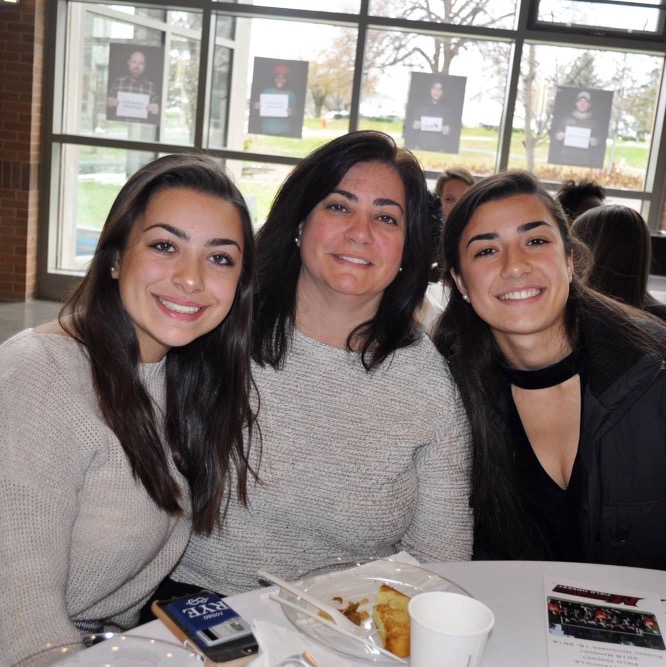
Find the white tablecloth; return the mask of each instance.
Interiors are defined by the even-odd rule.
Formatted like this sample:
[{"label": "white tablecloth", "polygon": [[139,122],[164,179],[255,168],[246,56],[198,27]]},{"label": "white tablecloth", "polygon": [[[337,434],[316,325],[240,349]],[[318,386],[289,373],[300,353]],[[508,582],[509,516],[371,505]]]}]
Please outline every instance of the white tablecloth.
[{"label": "white tablecloth", "polygon": [[[493,609],[496,619],[482,663],[483,667],[547,667],[546,623],[543,609],[544,593],[544,576],[557,577],[582,583],[591,588],[602,590],[616,588],[652,592],[666,599],[666,572],[646,569],[572,563],[505,561],[478,561],[474,562],[453,562],[423,565],[428,569],[453,581]],[[260,595],[269,589],[262,589],[227,598],[230,605],[247,620],[263,620],[288,628],[292,626],[277,604],[260,600]],[[174,641],[172,634],[157,620],[134,629],[131,633]]]}]

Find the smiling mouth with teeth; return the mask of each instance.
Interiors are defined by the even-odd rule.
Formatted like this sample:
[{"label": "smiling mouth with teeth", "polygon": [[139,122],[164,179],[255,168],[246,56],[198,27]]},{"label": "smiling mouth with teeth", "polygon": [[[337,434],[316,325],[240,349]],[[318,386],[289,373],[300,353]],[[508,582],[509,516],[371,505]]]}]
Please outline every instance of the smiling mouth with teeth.
[{"label": "smiling mouth with teeth", "polygon": [[179,305],[163,299],[158,297],[159,302],[169,310],[177,313],[186,314],[193,314],[201,310],[201,307],[191,307]]},{"label": "smiling mouth with teeth", "polygon": [[364,265],[368,265],[371,263],[366,261],[359,258],[351,257],[342,255],[338,255],[339,258],[352,263]]},{"label": "smiling mouth with teeth", "polygon": [[522,300],[530,298],[537,296],[542,293],[542,289],[529,289],[520,291],[507,293],[498,297],[501,300]]}]

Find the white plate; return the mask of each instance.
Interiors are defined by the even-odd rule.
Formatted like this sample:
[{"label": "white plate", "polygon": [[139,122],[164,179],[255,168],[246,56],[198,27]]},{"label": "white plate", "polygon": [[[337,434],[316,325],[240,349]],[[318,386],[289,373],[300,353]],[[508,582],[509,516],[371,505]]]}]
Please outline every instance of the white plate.
[{"label": "white plate", "polygon": [[[419,593],[433,590],[448,591],[470,595],[454,583],[421,567],[383,559],[366,562],[359,561],[337,565],[335,571],[312,571],[296,582],[298,586],[343,610],[349,602],[368,601],[359,606],[359,612],[367,610],[369,617],[362,624],[362,634],[372,645],[382,647],[381,640],[372,620],[372,610],[380,585],[385,583],[411,597]],[[335,631],[297,611],[284,607],[284,612],[294,626],[308,636],[345,657],[379,665],[397,665],[397,662]],[[317,614],[318,610],[292,594],[281,590],[280,597],[303,606]],[[334,602],[333,597],[342,597],[343,603]]]},{"label": "white plate", "polygon": [[189,667],[203,666],[203,657],[181,645],[155,639],[125,634],[104,633],[95,637],[95,641],[103,641],[84,649],[82,644],[72,644],[49,650],[33,658],[28,664],[43,667],[72,667],[77,666],[100,667]]}]

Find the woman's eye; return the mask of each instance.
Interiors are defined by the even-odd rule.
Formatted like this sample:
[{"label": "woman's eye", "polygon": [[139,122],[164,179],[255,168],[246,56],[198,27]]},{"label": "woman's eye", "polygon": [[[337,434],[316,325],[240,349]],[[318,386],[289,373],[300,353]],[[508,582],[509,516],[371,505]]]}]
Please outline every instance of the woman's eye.
[{"label": "woman's eye", "polygon": [[494,248],[483,248],[475,253],[473,257],[491,256],[490,255],[494,254],[495,250]]},{"label": "woman's eye", "polygon": [[151,244],[150,243],[150,247],[154,248],[160,252],[167,253],[175,252],[175,248],[170,242],[166,241],[158,241]]},{"label": "woman's eye", "polygon": [[327,206],[327,209],[337,212],[342,212],[346,210],[346,208],[343,204],[337,203],[332,203]]},{"label": "woman's eye", "polygon": [[387,214],[383,214],[379,216],[379,220],[388,224],[397,225],[398,221],[392,216]]},{"label": "woman's eye", "polygon": [[533,238],[535,239],[531,239],[528,243],[530,245],[534,245],[539,246],[544,245],[549,243],[551,242],[547,239],[543,238]]},{"label": "woman's eye", "polygon": [[211,256],[210,260],[214,263],[218,265],[228,265],[233,266],[236,264],[230,256],[226,254],[221,253]]}]

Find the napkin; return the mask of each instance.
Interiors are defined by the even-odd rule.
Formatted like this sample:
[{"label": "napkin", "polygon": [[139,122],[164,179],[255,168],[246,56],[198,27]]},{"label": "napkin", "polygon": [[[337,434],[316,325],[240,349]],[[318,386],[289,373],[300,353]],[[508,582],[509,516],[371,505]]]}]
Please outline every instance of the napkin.
[{"label": "napkin", "polygon": [[[253,631],[260,647],[259,655],[251,662],[246,667],[272,667],[289,656],[301,654],[307,650],[315,657],[321,667],[352,667],[355,663],[328,649],[306,636],[295,628],[286,628],[264,621],[254,621],[253,626]],[[419,566],[419,562],[408,553],[403,551],[386,558],[387,560]],[[262,595],[262,599],[268,604],[278,604],[269,600],[268,595]]]},{"label": "napkin", "polygon": [[263,621],[254,621],[252,628],[260,647],[260,654],[246,667],[272,667],[289,656],[301,654],[307,650],[314,656],[318,663],[318,667],[352,667],[354,663],[316,643],[295,629],[288,629]]}]

